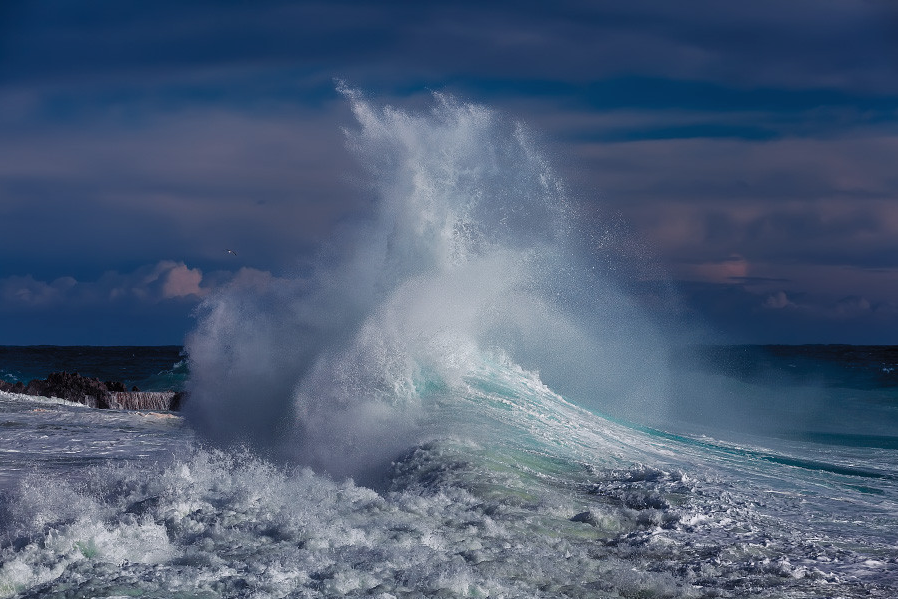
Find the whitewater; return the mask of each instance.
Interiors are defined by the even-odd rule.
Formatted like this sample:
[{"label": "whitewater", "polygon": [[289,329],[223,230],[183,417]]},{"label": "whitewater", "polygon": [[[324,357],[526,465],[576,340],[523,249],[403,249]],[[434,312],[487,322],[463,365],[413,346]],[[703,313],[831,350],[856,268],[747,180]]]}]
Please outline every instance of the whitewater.
[{"label": "whitewater", "polygon": [[358,124],[345,130],[349,146],[367,170],[369,213],[341,226],[317,257],[314,273],[293,277],[240,279],[204,300],[186,344],[189,398],[181,414],[93,410],[56,401],[0,393],[0,531],[0,595],[22,597],[786,597],[894,597],[898,591],[898,493],[895,436],[898,404],[892,388],[862,390],[744,380],[710,369],[687,368],[678,359],[700,335],[672,322],[677,300],[664,277],[615,220],[584,209],[559,180],[527,128],[490,109],[436,94],[431,109],[419,113],[379,105],[341,84]]}]

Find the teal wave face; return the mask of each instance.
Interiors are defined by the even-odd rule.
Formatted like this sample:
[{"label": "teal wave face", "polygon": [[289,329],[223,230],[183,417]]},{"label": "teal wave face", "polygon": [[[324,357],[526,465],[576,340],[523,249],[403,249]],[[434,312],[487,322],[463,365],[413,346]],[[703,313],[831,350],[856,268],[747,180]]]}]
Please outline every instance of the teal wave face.
[{"label": "teal wave face", "polygon": [[873,448],[894,450],[898,450],[898,437],[892,436],[837,433],[807,432],[802,432],[791,436],[792,439],[804,442],[826,445],[833,445],[857,448]]}]

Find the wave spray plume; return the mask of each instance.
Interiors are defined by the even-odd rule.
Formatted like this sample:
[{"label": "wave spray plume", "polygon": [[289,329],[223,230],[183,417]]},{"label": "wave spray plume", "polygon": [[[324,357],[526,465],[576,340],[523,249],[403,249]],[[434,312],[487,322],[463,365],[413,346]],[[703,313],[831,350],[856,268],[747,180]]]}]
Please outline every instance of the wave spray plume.
[{"label": "wave spray plume", "polygon": [[584,407],[625,414],[636,412],[663,395],[666,376],[664,345],[654,325],[625,290],[617,271],[627,271],[629,258],[618,256],[613,231],[597,228],[579,213],[524,127],[489,109],[435,93],[432,109],[420,114],[372,104],[357,91],[340,84],[339,89],[350,103],[359,127],[347,131],[348,144],[368,171],[375,201],[368,219],[345,228],[320,253],[311,277],[267,280],[264,285],[235,283],[202,302],[196,329],[187,340],[191,374],[188,416],[198,431],[216,443],[248,445],[338,476],[369,478],[410,444],[435,430],[427,424],[432,402],[447,402],[486,358],[506,360],[535,373],[554,390]]}]

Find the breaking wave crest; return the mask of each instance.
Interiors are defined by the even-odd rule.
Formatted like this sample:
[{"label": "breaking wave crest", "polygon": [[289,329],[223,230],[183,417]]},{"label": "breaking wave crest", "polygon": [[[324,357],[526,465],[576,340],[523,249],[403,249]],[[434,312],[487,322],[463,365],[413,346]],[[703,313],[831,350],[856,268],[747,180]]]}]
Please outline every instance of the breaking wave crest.
[{"label": "breaking wave crest", "polygon": [[433,397],[465,384],[466,377],[488,355],[504,355],[580,405],[607,410],[640,405],[661,396],[665,373],[663,345],[653,325],[625,291],[618,273],[630,267],[620,254],[615,232],[576,208],[525,127],[487,108],[436,94],[431,110],[420,114],[372,104],[358,91],[341,86],[359,125],[346,132],[348,144],[368,170],[374,203],[367,220],[341,229],[321,252],[311,277],[268,280],[264,286],[234,284],[202,304],[197,328],[187,340],[191,375],[188,418],[205,437],[222,444],[246,443],[277,456],[335,474],[362,477],[389,462],[402,449],[420,439]]}]

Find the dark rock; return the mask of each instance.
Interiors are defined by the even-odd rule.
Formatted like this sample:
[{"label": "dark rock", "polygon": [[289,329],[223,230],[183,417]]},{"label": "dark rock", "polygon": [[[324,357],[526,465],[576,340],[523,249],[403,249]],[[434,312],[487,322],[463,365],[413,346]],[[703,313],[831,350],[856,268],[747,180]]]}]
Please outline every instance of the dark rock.
[{"label": "dark rock", "polygon": [[639,510],[653,509],[662,510],[668,509],[670,506],[666,500],[656,491],[645,492],[641,491],[622,493],[621,499],[626,506],[632,509]]},{"label": "dark rock", "polygon": [[102,409],[155,410],[179,410],[183,403],[185,395],[183,392],[141,392],[135,385],[129,393],[122,382],[108,381],[102,382],[95,378],[84,377],[77,373],[58,372],[50,374],[45,380],[34,379],[25,385],[21,382],[11,383],[0,380],[0,391],[4,391],[36,396],[54,397]]},{"label": "dark rock", "polygon": [[149,511],[156,509],[160,502],[160,496],[153,496],[145,499],[134,502],[127,508],[126,513],[129,513],[141,516]]},{"label": "dark rock", "polygon": [[170,405],[169,409],[173,411],[177,411],[181,410],[186,399],[186,392],[180,391],[174,394],[170,401]]},{"label": "dark rock", "polygon": [[580,522],[588,524],[594,527],[598,526],[600,522],[599,518],[590,510],[586,510],[588,511],[581,512],[570,518],[570,521],[575,522]]},{"label": "dark rock", "polygon": [[123,392],[127,391],[127,390],[122,382],[114,381],[107,381],[104,383],[108,391],[115,392]]},{"label": "dark rock", "polygon": [[135,385],[133,385],[131,391],[134,392],[138,392],[141,390]]},{"label": "dark rock", "polygon": [[24,391],[25,394],[59,398],[97,408],[104,409],[110,407],[107,400],[108,390],[105,384],[94,378],[83,377],[77,373],[58,372],[50,374],[46,380],[33,380],[29,382]]}]

